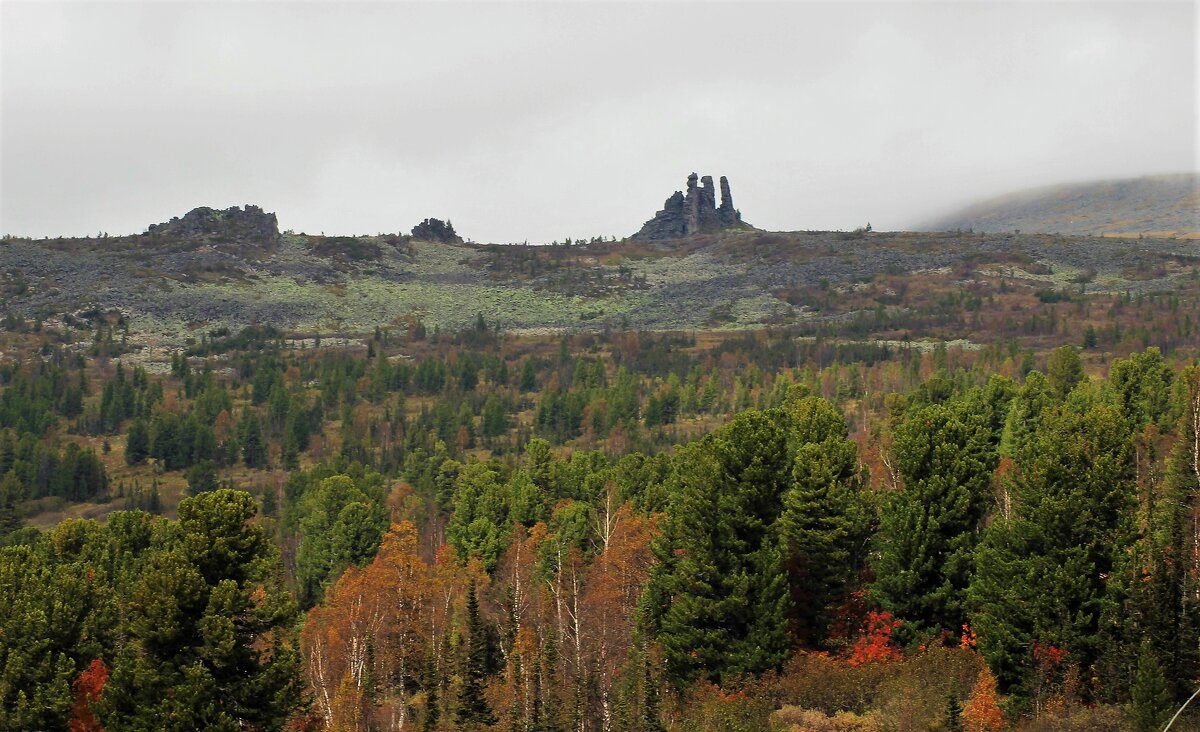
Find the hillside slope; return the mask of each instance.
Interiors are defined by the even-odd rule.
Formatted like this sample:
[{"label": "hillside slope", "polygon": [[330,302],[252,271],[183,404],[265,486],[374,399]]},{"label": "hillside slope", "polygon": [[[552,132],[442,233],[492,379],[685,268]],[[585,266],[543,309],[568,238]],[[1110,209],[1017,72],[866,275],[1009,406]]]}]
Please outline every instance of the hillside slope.
[{"label": "hillside slope", "polygon": [[928,222],[916,228],[926,231],[970,230],[988,232],[1005,232],[1054,233],[1080,235],[1123,236],[1142,234],[1155,236],[1200,237],[1200,174],[1177,174],[1054,186],[1018,192],[984,201],[943,218]]},{"label": "hillside slope", "polygon": [[915,311],[944,319],[948,307],[937,298],[961,299],[964,288],[981,288],[978,296],[1066,288],[1075,293],[1163,292],[1194,287],[1199,254],[1194,240],[1148,237],[1144,239],[1023,233],[775,232],[732,230],[652,243],[629,240],[553,246],[495,245],[423,241],[409,236],[331,237],[279,232],[274,216],[251,207],[220,212],[205,208],[140,235],[108,238],[0,241],[0,314],[43,320],[115,311],[129,319],[134,330],[162,342],[179,342],[215,328],[266,325],[293,332],[355,333],[420,320],[431,329],[456,329],[474,324],[479,314],[510,331],[629,329],[660,330],[797,324],[846,330],[857,317],[907,323]]}]

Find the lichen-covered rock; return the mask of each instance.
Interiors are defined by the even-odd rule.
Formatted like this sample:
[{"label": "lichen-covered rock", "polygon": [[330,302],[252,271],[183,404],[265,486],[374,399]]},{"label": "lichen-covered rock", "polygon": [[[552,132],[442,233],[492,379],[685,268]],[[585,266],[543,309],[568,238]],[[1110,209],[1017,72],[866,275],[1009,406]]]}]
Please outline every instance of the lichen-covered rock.
[{"label": "lichen-covered rock", "polygon": [[462,243],[463,239],[456,233],[450,221],[444,221],[434,218],[428,218],[412,228],[411,235],[414,240],[444,243]]},{"label": "lichen-covered rock", "polygon": [[734,228],[753,228],[741,220],[740,212],[734,208],[728,178],[720,177],[721,205],[717,206],[712,176],[699,177],[693,172],[687,179],[687,194],[677,191],[665,201],[663,208],[631,238],[639,240],[658,240],[673,239]]},{"label": "lichen-covered rock", "polygon": [[147,234],[159,238],[176,238],[186,240],[207,240],[215,244],[243,241],[259,245],[268,245],[276,243],[280,235],[275,213],[266,213],[258,206],[247,204],[244,208],[232,207],[222,210],[205,207],[194,208],[182,217],[174,217],[166,223],[149,225]]},{"label": "lichen-covered rock", "polygon": [[638,233],[632,238],[646,240],[658,240],[679,238],[686,235],[687,227],[687,217],[685,213],[685,198],[682,192],[676,191],[665,201],[663,209],[656,213],[654,218],[646,222]]}]

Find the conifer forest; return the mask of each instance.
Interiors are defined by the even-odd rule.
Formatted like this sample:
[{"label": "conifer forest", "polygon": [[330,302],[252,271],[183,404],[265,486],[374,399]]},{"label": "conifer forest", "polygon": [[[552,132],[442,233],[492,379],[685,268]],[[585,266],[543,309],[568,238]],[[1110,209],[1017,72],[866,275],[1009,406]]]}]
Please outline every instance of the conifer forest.
[{"label": "conifer forest", "polygon": [[[119,318],[55,325],[8,318],[0,383],[0,728],[15,730],[517,730],[528,732],[755,730],[1160,730],[1200,679],[1200,372],[1194,349],[1124,341],[1107,350],[1066,345],[1037,349],[1012,339],[976,349],[797,336],[786,330],[508,334],[483,317],[456,333],[384,327],[355,341],[296,343],[268,326],[204,333],[159,365],[138,362]],[[1113,307],[1154,310],[1156,303],[1121,296]],[[1198,716],[1184,712],[1175,729],[1196,729]]]},{"label": "conifer forest", "polygon": [[597,0],[0,0],[0,732],[1200,732],[1200,0],[787,0],[782,2]]}]

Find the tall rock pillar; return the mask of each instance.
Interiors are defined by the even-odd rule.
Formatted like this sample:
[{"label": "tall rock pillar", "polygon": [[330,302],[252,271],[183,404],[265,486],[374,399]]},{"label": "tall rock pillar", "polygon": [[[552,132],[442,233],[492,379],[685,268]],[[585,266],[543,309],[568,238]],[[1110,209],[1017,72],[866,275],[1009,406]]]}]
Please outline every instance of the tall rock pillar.
[{"label": "tall rock pillar", "polygon": [[673,239],[702,234],[708,234],[731,228],[752,228],[741,220],[740,214],[734,208],[728,181],[723,175],[720,179],[721,207],[716,206],[716,190],[711,176],[699,177],[695,172],[688,176],[686,193],[677,191],[665,201],[663,208],[634,235],[633,239],[650,241]]},{"label": "tall rock pillar", "polygon": [[721,202],[717,212],[717,217],[719,226],[724,227],[730,227],[736,225],[740,220],[740,216],[734,206],[730,186],[728,180],[725,176],[720,176],[720,188]]}]

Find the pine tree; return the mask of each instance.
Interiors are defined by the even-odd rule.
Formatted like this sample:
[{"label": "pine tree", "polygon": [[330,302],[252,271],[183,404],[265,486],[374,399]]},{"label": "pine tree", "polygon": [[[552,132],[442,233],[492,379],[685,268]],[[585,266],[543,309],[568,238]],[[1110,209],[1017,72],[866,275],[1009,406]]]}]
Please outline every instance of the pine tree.
[{"label": "pine tree", "polygon": [[1200,494],[1200,367],[1194,366],[1184,370],[1178,386],[1183,398],[1183,412],[1179,417],[1177,433],[1179,438],[1167,461],[1161,499],[1156,501],[1150,524],[1153,557],[1151,583],[1156,611],[1144,627],[1152,636],[1156,651],[1175,694],[1191,690],[1183,681],[1200,675],[1200,587],[1200,574],[1197,570],[1198,559],[1191,550],[1198,538],[1194,517]]},{"label": "pine tree", "polygon": [[1151,643],[1146,639],[1141,646],[1134,684],[1131,689],[1131,698],[1130,713],[1136,732],[1158,732],[1166,721],[1172,709],[1172,701],[1162,669],[1156,657]]},{"label": "pine tree", "polygon": [[1110,369],[1108,384],[1136,429],[1150,423],[1166,428],[1170,425],[1162,423],[1170,409],[1171,386],[1175,375],[1173,370],[1164,360],[1159,349],[1151,347],[1142,352],[1132,354],[1129,358],[1115,360]]},{"label": "pine tree", "polygon": [[434,732],[438,729],[440,717],[440,702],[439,693],[440,681],[435,658],[431,652],[427,657],[424,677],[424,685],[426,689],[426,700],[424,714],[422,721],[422,732]]},{"label": "pine tree", "polygon": [[787,425],[790,417],[781,409],[764,413],[745,411],[728,425],[677,453],[674,497],[667,528],[653,549],[659,561],[651,576],[644,601],[650,626],[664,650],[669,678],[680,687],[700,677],[719,682],[779,667],[786,658],[792,642],[787,625],[789,598],[778,521],[792,473]]},{"label": "pine tree", "polygon": [[642,671],[642,691],[643,697],[640,723],[644,732],[664,732],[665,729],[660,716],[659,691],[652,669],[648,655],[643,652]]},{"label": "pine tree", "polygon": [[255,502],[248,493],[222,489],[181,501],[177,534],[172,546],[154,554],[139,569],[128,599],[127,640],[118,655],[98,706],[100,718],[109,729],[281,729],[301,702],[300,657],[289,640],[297,606],[281,582],[279,555],[260,526],[254,524]]},{"label": "pine tree", "polygon": [[538,732],[559,732],[562,728],[560,698],[557,685],[559,660],[557,637],[552,625],[546,634],[541,649],[538,682],[541,714]]},{"label": "pine tree", "polygon": [[517,388],[522,392],[532,392],[537,390],[537,381],[536,368],[531,358],[526,358],[523,362]]},{"label": "pine tree", "polygon": [[194,465],[187,471],[186,478],[188,485],[188,494],[192,496],[215,490],[219,487],[219,479],[214,461],[205,459]]},{"label": "pine tree", "polygon": [[947,405],[932,405],[913,409],[894,430],[894,459],[904,487],[890,494],[881,512],[880,527],[875,539],[877,551],[872,565],[877,579],[869,589],[875,601],[898,617],[924,627],[954,631],[965,621],[965,591],[975,567],[973,552],[990,498],[990,477],[999,459],[993,441],[995,435],[987,420],[964,399]]},{"label": "pine tree", "polygon": [[131,423],[128,431],[124,456],[127,464],[131,466],[143,463],[149,455],[149,434],[145,422],[139,419]]},{"label": "pine tree", "polygon": [[1047,362],[1047,370],[1046,374],[1050,387],[1059,400],[1065,399],[1067,395],[1075,386],[1086,378],[1084,374],[1080,357],[1077,349],[1069,345],[1065,345],[1053,350]]},{"label": "pine tree", "polygon": [[946,723],[944,729],[948,732],[963,732],[962,715],[962,706],[957,693],[952,691],[947,697],[946,710]]},{"label": "pine tree", "polygon": [[1117,409],[1098,403],[1084,413],[1061,405],[1044,415],[1033,439],[1020,457],[1017,470],[1008,481],[1013,500],[1012,516],[992,521],[976,554],[976,572],[969,589],[972,606],[971,625],[979,637],[978,648],[1007,691],[1030,694],[1034,661],[1028,654],[1035,643],[1067,652],[1072,662],[1088,669],[1106,645],[1100,617],[1112,613],[1115,600],[1110,582],[1119,550],[1128,545],[1133,506],[1132,457],[1127,424]]},{"label": "pine tree", "polygon": [[294,431],[290,429],[286,429],[284,435],[281,451],[281,459],[282,465],[285,470],[293,471],[299,469],[299,445]]},{"label": "pine tree", "polygon": [[160,514],[162,510],[162,506],[160,488],[157,476],[152,479],[150,491],[147,500],[145,510],[152,514]]},{"label": "pine tree", "polygon": [[72,711],[71,682],[78,672],[73,659],[81,632],[92,628],[68,617],[85,615],[93,610],[96,592],[93,585],[85,579],[88,568],[81,563],[57,564],[29,546],[0,547],[0,587],[4,588],[4,601],[0,605],[0,659],[4,662],[0,674],[0,730],[45,730],[66,728]]},{"label": "pine tree", "polygon": [[463,680],[456,711],[456,724],[471,729],[493,725],[497,720],[484,695],[487,659],[487,643],[486,632],[479,611],[475,585],[473,581],[469,587],[467,598],[467,650],[463,668]]},{"label": "pine tree", "polygon": [[17,503],[24,498],[24,489],[15,472],[10,471],[0,479],[0,537],[21,528],[23,522],[21,514]]},{"label": "pine tree", "polygon": [[1012,457],[1025,448],[1035,431],[1043,413],[1047,412],[1054,402],[1054,395],[1044,375],[1036,371],[1029,373],[1024,383],[1009,404],[1000,441],[999,454],[1005,457]]},{"label": "pine tree", "polygon": [[510,703],[509,720],[511,732],[522,732],[526,729],[528,721],[525,717],[526,705],[527,701],[525,697],[524,673],[521,653],[513,653],[512,658],[511,676],[512,680],[512,698]]},{"label": "pine tree", "polygon": [[862,494],[856,445],[847,439],[848,429],[843,415],[823,399],[808,396],[789,405],[794,425],[792,436],[795,452],[791,487],[784,495],[784,508],[779,520],[782,535],[788,550],[787,562],[792,591],[794,628],[803,643],[813,647],[825,638],[831,615],[830,609],[844,594],[858,567],[868,527],[866,504]]},{"label": "pine tree", "polygon": [[14,432],[8,429],[0,430],[0,477],[7,475],[12,468],[16,458],[17,445]]},{"label": "pine tree", "polygon": [[254,468],[261,468],[267,465],[267,449],[260,422],[256,414],[248,410],[243,417],[240,432],[240,437],[244,462],[247,467]]},{"label": "pine tree", "polygon": [[[1196,558],[1192,550],[1195,538],[1194,507],[1197,495],[1197,474],[1194,464],[1200,454],[1193,423],[1200,414],[1187,409],[1178,422],[1178,438],[1161,474],[1155,469],[1152,449],[1141,460],[1152,467],[1142,471],[1137,540],[1122,554],[1109,586],[1121,604],[1114,606],[1104,620],[1111,629],[1111,639],[1106,645],[1104,676],[1112,680],[1113,697],[1133,684],[1142,641],[1150,643],[1157,662],[1161,665],[1172,696],[1191,694],[1190,682],[1200,671],[1200,604],[1196,600],[1197,583]],[[1183,381],[1185,401],[1194,395],[1200,400],[1200,377],[1189,391],[1187,380]],[[1189,369],[1184,375],[1199,377],[1200,369]]]},{"label": "pine tree", "polygon": [[447,540],[463,561],[475,556],[481,560],[488,571],[493,569],[503,549],[508,532],[508,512],[506,504],[506,487],[499,482],[497,473],[489,463],[472,462],[465,466],[454,483],[453,511],[447,530]]},{"label": "pine tree", "polygon": [[1096,348],[1098,341],[1097,331],[1093,325],[1089,324],[1085,329],[1082,342],[1082,347],[1086,350]]}]

